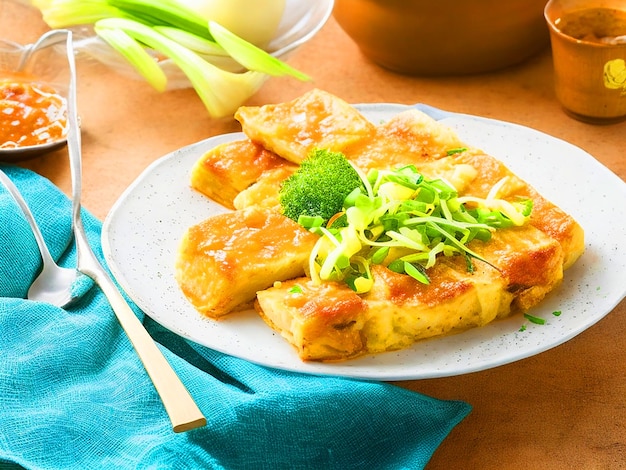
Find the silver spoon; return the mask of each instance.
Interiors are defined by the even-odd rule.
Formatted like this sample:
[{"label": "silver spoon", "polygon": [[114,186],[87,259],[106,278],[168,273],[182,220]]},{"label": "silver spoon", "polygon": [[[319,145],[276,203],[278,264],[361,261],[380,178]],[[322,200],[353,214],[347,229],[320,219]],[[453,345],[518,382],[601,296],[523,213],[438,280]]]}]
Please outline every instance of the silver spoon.
[{"label": "silver spoon", "polygon": [[17,188],[4,172],[0,169],[0,181],[4,185],[20,208],[31,228],[40,251],[43,264],[43,269],[29,288],[27,295],[28,299],[49,303],[61,307],[66,307],[76,300],[79,296],[71,287],[84,275],[75,269],[61,267],[55,262],[50,253],[40,230],[26,202]]}]

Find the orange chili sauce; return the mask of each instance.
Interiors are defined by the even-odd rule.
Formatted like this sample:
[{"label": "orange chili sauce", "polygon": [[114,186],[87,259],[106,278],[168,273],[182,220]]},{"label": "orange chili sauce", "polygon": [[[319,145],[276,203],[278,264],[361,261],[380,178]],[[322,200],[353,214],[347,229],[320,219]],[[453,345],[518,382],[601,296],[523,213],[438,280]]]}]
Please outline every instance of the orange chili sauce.
[{"label": "orange chili sauce", "polygon": [[67,129],[66,106],[66,99],[50,86],[33,80],[26,76],[15,75],[5,76],[0,79],[0,148],[4,149],[30,146],[55,142],[65,137]]}]

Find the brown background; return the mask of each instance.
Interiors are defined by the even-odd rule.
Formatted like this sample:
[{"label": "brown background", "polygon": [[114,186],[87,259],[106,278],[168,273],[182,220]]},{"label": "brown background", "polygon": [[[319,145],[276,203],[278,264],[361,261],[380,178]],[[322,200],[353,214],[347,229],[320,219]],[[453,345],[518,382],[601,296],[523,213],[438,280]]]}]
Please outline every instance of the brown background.
[{"label": "brown background", "polygon": [[[466,400],[475,409],[448,437],[434,455],[427,469],[620,469],[626,467],[626,356],[623,337],[626,327],[626,302],[622,302],[605,319],[565,344],[531,358],[490,370],[456,377],[400,382],[401,386],[439,398]],[[435,78],[415,78],[397,75],[371,64],[361,54],[332,18],[319,34],[290,59],[291,64],[314,77],[314,82],[303,83],[290,79],[271,79],[248,104],[288,101],[316,86],[353,103],[380,102],[425,103],[448,110],[480,115],[526,125],[570,142],[589,152],[623,179],[626,178],[626,122],[607,126],[595,126],[578,122],[565,115],[554,97],[550,48],[523,64],[499,72],[469,77]],[[154,160],[182,146],[222,133],[240,130],[234,119],[211,120],[193,90],[187,89],[159,94],[140,81],[125,78],[97,64],[80,61],[79,66],[79,107],[83,132],[83,205],[102,220],[126,187]],[[5,0],[0,0],[0,35],[22,42],[31,42],[47,29],[36,12]],[[65,151],[59,151],[22,164],[46,176],[69,195],[70,177]],[[612,201],[624,205],[626,201]]]}]

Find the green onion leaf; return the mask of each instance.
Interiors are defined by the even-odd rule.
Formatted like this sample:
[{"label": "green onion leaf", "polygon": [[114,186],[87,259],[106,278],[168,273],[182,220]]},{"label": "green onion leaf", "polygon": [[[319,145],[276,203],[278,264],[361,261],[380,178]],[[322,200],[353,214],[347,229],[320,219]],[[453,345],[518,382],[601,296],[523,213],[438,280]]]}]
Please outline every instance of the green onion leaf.
[{"label": "green onion leaf", "polygon": [[165,91],[167,84],[167,77],[154,58],[145,50],[144,46],[134,39],[123,30],[96,26],[96,33],[106,42],[128,60],[142,77],[153,87],[158,91]]},{"label": "green onion leaf", "polygon": [[212,39],[206,21],[200,17],[193,11],[187,8],[182,2],[167,0],[106,0],[109,4],[131,14],[134,17],[139,19],[145,24],[153,26],[159,25],[172,26],[208,39]]},{"label": "green onion leaf", "polygon": [[[195,53],[159,33],[152,28],[136,21],[118,18],[111,18],[96,22],[96,30],[109,29],[121,29],[134,38],[152,48],[158,50],[167,56],[186,74],[198,95],[211,115],[218,117],[222,117],[233,113],[239,105],[260,88],[268,76],[260,73],[251,71],[239,74],[225,71],[207,62]],[[136,68],[138,64],[132,63]]]},{"label": "green onion leaf", "polygon": [[371,262],[374,264],[382,264],[389,252],[390,247],[382,247],[375,250],[371,257]]},{"label": "green onion leaf", "polygon": [[244,40],[217,23],[210,21],[209,26],[210,33],[217,43],[235,60],[248,69],[274,76],[283,76],[288,75],[304,81],[310,80],[309,76],[295,69],[256,46]]},{"label": "green onion leaf", "polygon": [[107,0],[69,0],[57,1],[33,0],[32,4],[42,12],[42,17],[46,24],[55,29],[87,24],[92,24],[101,19],[116,17],[122,17],[133,18],[132,15],[108,4]]},{"label": "green onion leaf", "polygon": [[303,214],[304,215],[300,215],[297,221],[299,224],[308,229],[316,227],[321,227],[324,222],[324,218],[320,216],[311,216]]},{"label": "green onion leaf", "polygon": [[199,54],[206,55],[212,55],[224,57],[229,57],[228,53],[218,44],[214,41],[201,36],[196,35],[185,30],[169,26],[160,26],[158,25],[153,28],[158,32],[187,48]]}]

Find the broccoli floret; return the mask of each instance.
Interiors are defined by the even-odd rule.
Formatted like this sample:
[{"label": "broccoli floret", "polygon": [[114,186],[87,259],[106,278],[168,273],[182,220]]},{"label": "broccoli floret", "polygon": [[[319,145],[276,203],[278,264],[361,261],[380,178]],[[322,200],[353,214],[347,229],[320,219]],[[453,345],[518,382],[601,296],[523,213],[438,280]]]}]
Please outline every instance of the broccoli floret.
[{"label": "broccoli floret", "polygon": [[284,215],[296,221],[302,216],[321,217],[325,223],[336,214],[342,210],[345,198],[357,188],[365,188],[359,175],[342,153],[321,149],[313,151],[301,164],[299,169],[283,182],[279,194],[280,201]]}]

